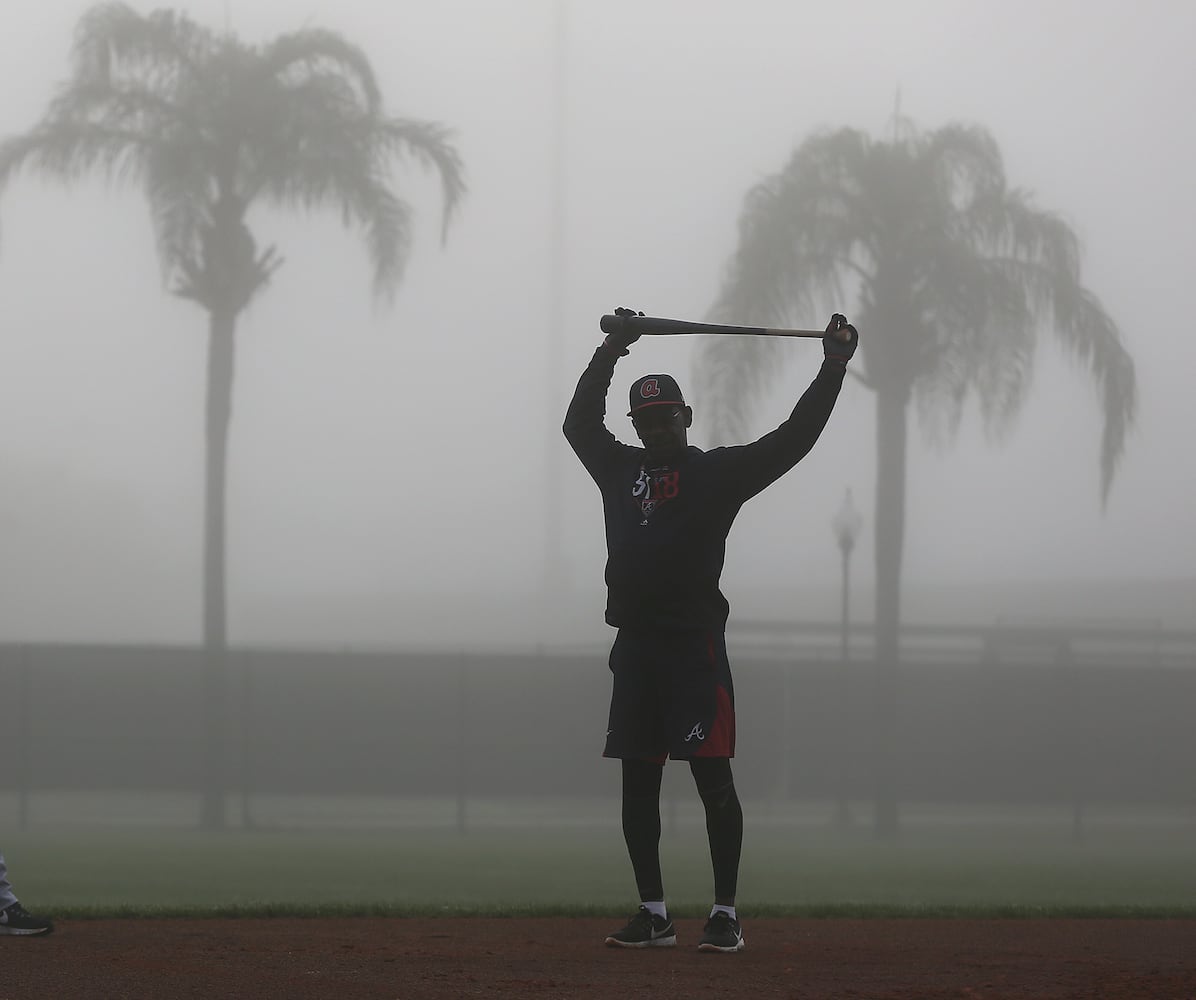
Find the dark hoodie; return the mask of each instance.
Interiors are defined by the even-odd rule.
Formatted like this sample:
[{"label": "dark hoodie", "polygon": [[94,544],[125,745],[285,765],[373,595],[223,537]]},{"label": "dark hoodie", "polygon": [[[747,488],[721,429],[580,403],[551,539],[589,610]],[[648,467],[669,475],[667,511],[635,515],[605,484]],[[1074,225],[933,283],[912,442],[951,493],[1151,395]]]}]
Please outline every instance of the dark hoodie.
[{"label": "dark hoodie", "polygon": [[603,501],[608,557],[605,574],[608,593],[605,621],[616,628],[723,631],[730,605],[719,589],[727,535],[741,505],[787,472],[810,451],[825,426],[841,388],[846,365],[827,360],[786,421],[754,443],[705,451],[691,445],[674,465],[645,469],[646,450],[620,443],[605,426],[605,400],[621,348],[605,344],[598,348],[579,381],[562,426],[567,440],[600,489]]}]

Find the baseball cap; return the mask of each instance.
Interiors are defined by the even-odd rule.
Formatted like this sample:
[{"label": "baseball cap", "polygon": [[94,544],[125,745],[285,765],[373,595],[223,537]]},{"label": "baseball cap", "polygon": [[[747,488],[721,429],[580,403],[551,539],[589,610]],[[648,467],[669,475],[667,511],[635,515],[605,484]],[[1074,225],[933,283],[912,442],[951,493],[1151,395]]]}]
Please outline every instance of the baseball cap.
[{"label": "baseball cap", "polygon": [[681,391],[676,381],[668,374],[650,374],[642,377],[633,384],[630,390],[630,409],[627,415],[632,416],[638,411],[646,407],[660,405],[686,405]]}]

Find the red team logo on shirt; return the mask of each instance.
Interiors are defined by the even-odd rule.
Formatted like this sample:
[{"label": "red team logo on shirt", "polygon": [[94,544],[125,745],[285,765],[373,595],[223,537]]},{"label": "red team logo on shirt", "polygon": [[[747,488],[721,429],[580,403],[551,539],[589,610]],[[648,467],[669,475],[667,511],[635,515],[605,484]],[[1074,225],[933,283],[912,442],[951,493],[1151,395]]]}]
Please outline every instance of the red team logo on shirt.
[{"label": "red team logo on shirt", "polygon": [[661,504],[678,496],[679,492],[679,470],[671,470],[667,467],[649,470],[642,467],[631,493],[639,502],[644,520],[640,524],[647,524],[647,519]]}]

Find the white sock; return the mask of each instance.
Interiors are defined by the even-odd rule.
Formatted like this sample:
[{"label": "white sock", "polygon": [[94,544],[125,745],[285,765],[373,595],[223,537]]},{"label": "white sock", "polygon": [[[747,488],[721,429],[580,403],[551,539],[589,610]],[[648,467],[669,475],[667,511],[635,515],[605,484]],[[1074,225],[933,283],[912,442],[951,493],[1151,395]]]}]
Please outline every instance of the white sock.
[{"label": "white sock", "polygon": [[655,915],[659,916],[663,919],[667,919],[667,911],[665,902],[662,900],[660,901],[641,901],[641,905]]},{"label": "white sock", "polygon": [[711,911],[710,916],[713,917],[716,913],[721,911],[729,915],[733,920],[737,920],[736,910],[734,906],[729,906],[721,904],[715,904]]}]

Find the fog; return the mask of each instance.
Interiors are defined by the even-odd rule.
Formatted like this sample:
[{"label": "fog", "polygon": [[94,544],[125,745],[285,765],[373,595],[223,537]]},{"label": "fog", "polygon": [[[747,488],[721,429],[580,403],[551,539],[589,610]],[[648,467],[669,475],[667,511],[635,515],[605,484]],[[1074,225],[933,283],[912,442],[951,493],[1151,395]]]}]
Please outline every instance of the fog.
[{"label": "fog", "polygon": [[[1028,404],[1005,442],[991,445],[970,413],[953,447],[935,451],[911,430],[905,565],[905,620],[989,623],[1008,616],[1113,617],[1196,626],[1196,470],[1187,436],[1196,424],[1196,352],[1185,291],[1196,256],[1196,200],[1192,196],[1195,6],[1165,2],[698,3],[693,0],[486,3],[476,0],[342,1],[336,4],[210,0],[180,5],[199,21],[259,40],[308,24],[334,29],[362,46],[378,71],[389,112],[453,127],[470,190],[442,246],[439,183],[413,168],[395,179],[418,217],[412,259],[393,305],[373,301],[365,248],[334,216],[251,215],[258,242],[277,245],[286,262],[240,323],[229,473],[229,630],[232,643],[484,646],[603,642],[600,499],[558,430],[572,386],[600,338],[597,319],[617,305],[700,320],[714,299],[745,194],[816,128],[849,126],[882,136],[898,107],[923,130],[960,120],[986,127],[1001,146],[1009,180],[1073,226],[1083,244],[1082,278],[1119,325],[1138,372],[1140,411],[1105,510],[1099,496],[1100,408],[1090,380],[1044,340]],[[205,314],[164,292],[143,196],[93,180],[66,188],[23,173],[0,201],[0,639],[194,643],[199,635]],[[730,538],[724,584],[736,618],[834,619],[841,570],[830,522],[848,487],[868,519],[853,558],[853,615],[867,620],[872,573],[873,396],[849,381],[817,449],[781,482],[745,507]],[[8,0],[0,44],[0,135],[28,130],[68,71],[70,33],[86,2]],[[630,381],[646,371],[670,371],[691,387],[690,338],[639,343],[616,370],[607,425],[631,441],[622,405]],[[819,345],[798,342],[776,392],[756,412],[753,436],[774,427],[818,370]],[[545,595],[546,545],[554,515],[564,532],[564,580]],[[701,398],[691,442],[707,446]],[[557,130],[557,84],[563,83],[564,127]],[[563,216],[554,218],[554,184],[562,183]]]}]

